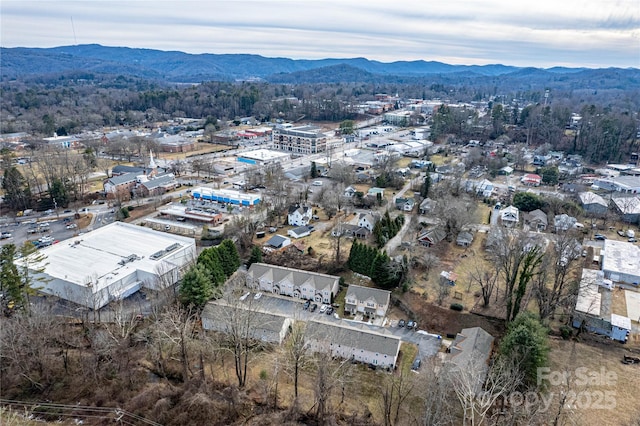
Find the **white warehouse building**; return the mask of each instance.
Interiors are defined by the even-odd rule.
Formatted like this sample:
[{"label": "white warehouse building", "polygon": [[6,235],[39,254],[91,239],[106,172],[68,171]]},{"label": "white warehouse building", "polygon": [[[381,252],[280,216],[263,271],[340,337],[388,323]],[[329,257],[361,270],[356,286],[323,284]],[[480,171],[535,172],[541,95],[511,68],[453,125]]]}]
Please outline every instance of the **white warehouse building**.
[{"label": "white warehouse building", "polygon": [[40,292],[58,297],[95,310],[100,308],[112,301],[123,299],[144,288],[158,291],[173,285],[181,278],[183,271],[195,261],[196,257],[195,239],[156,231],[148,228],[121,222],[115,222],[91,232],[66,240],[43,249],[31,256],[38,261],[28,266],[34,273],[34,287],[39,287]]}]

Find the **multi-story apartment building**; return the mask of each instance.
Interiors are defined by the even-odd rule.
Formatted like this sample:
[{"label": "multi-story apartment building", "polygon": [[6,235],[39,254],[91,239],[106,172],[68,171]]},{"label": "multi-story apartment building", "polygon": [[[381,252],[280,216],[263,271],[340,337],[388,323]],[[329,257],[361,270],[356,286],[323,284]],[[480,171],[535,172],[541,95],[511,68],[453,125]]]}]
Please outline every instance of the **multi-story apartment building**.
[{"label": "multi-story apartment building", "polygon": [[282,127],[274,129],[273,134],[273,142],[274,148],[280,150],[296,154],[315,154],[327,151],[327,137],[321,131],[321,129],[311,126],[300,126],[298,127]]}]

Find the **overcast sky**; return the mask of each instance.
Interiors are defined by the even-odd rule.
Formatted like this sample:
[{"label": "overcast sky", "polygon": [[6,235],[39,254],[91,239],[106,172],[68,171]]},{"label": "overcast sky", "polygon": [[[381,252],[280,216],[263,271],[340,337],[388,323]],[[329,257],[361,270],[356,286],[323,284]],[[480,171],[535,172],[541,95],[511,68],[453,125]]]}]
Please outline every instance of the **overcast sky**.
[{"label": "overcast sky", "polygon": [[201,1],[131,0],[125,2],[96,0],[60,1],[0,0],[1,46],[6,47],[44,47],[96,43],[108,46],[121,46],[183,51],[190,53],[249,53],[272,57],[307,59],[364,57],[387,62],[399,60],[434,60],[454,64],[482,64],[499,63],[518,66],[640,67],[640,0],[385,0],[309,0],[303,1],[257,0]]}]

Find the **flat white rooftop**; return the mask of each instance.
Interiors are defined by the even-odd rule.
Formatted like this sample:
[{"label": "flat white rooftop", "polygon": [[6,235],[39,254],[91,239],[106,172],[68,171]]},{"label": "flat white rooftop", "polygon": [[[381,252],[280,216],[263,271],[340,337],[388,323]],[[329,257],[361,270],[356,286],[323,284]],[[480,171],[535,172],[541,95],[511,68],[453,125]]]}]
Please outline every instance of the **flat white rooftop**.
[{"label": "flat white rooftop", "polygon": [[[44,267],[44,273],[53,278],[57,278],[78,285],[85,285],[89,282],[93,282],[97,290],[108,285],[109,280],[117,276],[124,276],[133,272],[142,270],[151,274],[156,274],[158,265],[162,262],[162,258],[155,260],[150,256],[177,243],[181,246],[173,250],[183,250],[187,247],[195,245],[195,239],[157,231],[140,226],[119,222],[115,222],[91,232],[63,241],[43,249],[39,251],[45,257],[40,267]],[[137,260],[122,265],[122,261],[132,255],[136,255]]]},{"label": "flat white rooftop", "polygon": [[[623,274],[631,276],[640,277],[640,248],[631,243],[612,240],[609,239],[604,241],[603,259],[603,263],[602,267],[603,271],[608,271],[614,274]],[[613,282],[619,280],[612,277]]]},{"label": "flat white rooftop", "polygon": [[244,152],[237,156],[261,161],[270,161],[278,159],[290,158],[290,154],[285,153],[266,149],[260,149],[252,151]]},{"label": "flat white rooftop", "polygon": [[579,292],[577,297],[575,310],[581,312],[596,316],[600,316],[601,304],[601,295],[598,291],[598,271],[586,269],[583,269],[582,278],[580,283]]}]

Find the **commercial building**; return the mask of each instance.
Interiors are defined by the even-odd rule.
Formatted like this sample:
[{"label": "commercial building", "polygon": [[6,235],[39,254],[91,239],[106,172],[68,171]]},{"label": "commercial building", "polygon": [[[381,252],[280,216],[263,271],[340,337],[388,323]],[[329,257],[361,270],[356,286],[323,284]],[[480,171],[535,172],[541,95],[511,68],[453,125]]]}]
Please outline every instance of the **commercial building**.
[{"label": "commercial building", "polygon": [[604,248],[602,252],[602,268],[605,278],[609,279],[617,283],[619,282],[627,284],[640,285],[640,248],[631,243],[608,239],[604,241]]},{"label": "commercial building", "polygon": [[261,197],[259,193],[244,193],[236,190],[220,189],[215,189],[207,187],[200,187],[192,190],[192,197],[197,200],[204,200],[221,203],[226,203],[243,206],[254,206],[260,203]]},{"label": "commercial building", "polygon": [[140,226],[120,222],[116,222],[80,236],[69,239],[40,250],[38,254],[43,259],[20,260],[21,265],[28,261],[40,292],[61,298],[92,309],[98,309],[113,301],[125,298],[143,288],[154,290],[160,290],[173,285],[181,278],[183,270],[196,259],[195,239],[156,231]]},{"label": "commercial building", "polygon": [[252,165],[265,165],[279,163],[290,159],[290,154],[280,152],[266,149],[260,149],[256,150],[245,152],[237,156],[237,161],[240,162]]},{"label": "commercial building", "polygon": [[282,126],[273,130],[273,145],[276,149],[287,152],[298,154],[313,154],[325,152],[327,148],[327,138],[320,129],[313,126],[302,126],[294,127]]},{"label": "commercial building", "polygon": [[[583,328],[590,332],[606,336],[621,342],[626,342],[631,329],[631,321],[628,317],[611,312],[610,302],[611,296],[611,283],[606,280],[602,272],[588,269],[583,269],[582,278],[580,284],[573,317],[572,322],[573,327],[578,328]],[[603,298],[609,299],[609,303],[603,303]]]}]

